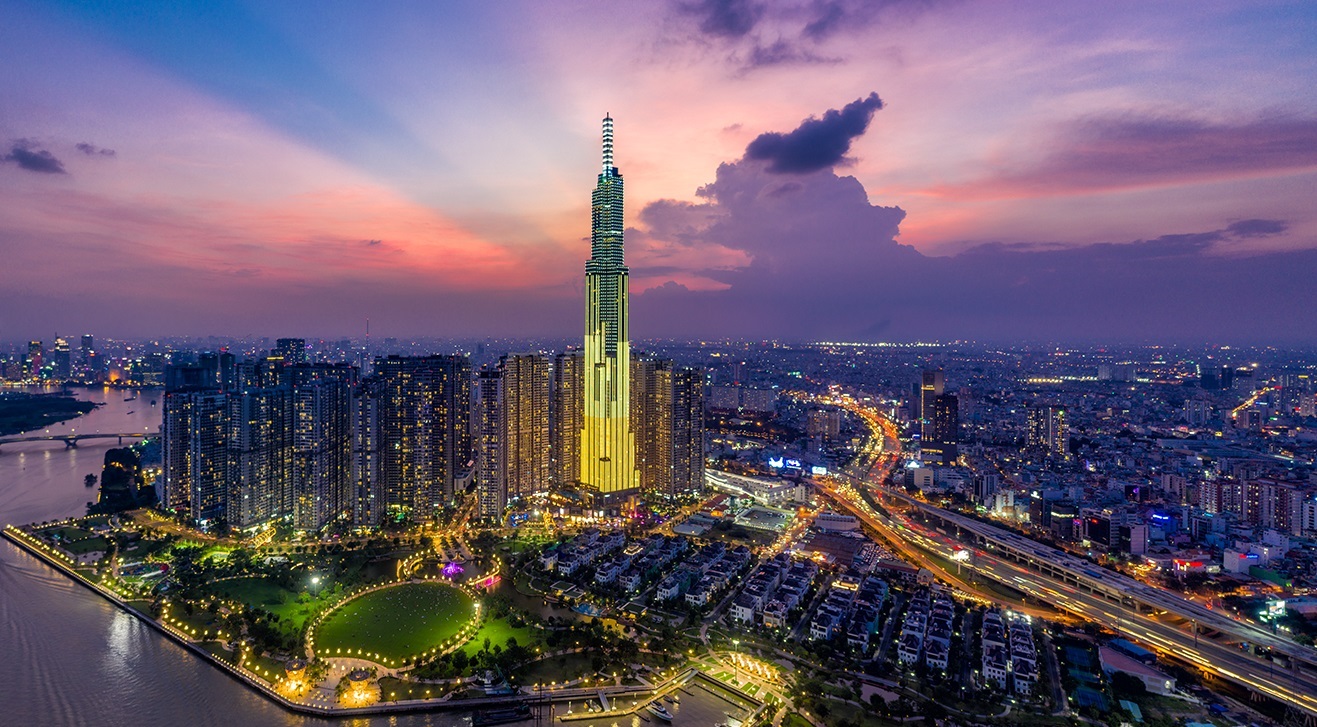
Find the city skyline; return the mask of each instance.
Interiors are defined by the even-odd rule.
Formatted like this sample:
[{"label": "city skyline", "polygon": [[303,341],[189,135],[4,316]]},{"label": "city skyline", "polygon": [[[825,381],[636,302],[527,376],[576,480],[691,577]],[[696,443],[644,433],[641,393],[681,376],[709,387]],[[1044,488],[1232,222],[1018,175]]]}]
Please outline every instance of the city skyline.
[{"label": "city skyline", "polygon": [[14,657],[0,662],[14,723],[259,724],[349,718],[363,725],[530,724],[813,727],[1000,724],[1317,725],[1317,66],[1317,7],[1300,1],[1088,4],[975,0],[710,0],[321,4],[36,0],[0,5],[0,567],[0,603]]},{"label": "city skyline", "polygon": [[16,72],[0,83],[9,103],[0,119],[0,191],[19,202],[0,211],[0,240],[16,274],[0,285],[0,330],[15,341],[86,329],[110,338],[181,333],[359,335],[369,317],[378,336],[570,336],[578,327],[584,208],[578,189],[595,117],[606,110],[629,120],[624,150],[638,179],[628,220],[636,335],[856,340],[1009,340],[1311,343],[1317,307],[1311,274],[1317,267],[1307,195],[1317,166],[1312,87],[1313,14],[1301,5],[1165,7],[1123,6],[1116,11],[973,3],[865,8],[864,4],[705,2],[626,6],[602,15],[583,7],[432,10],[401,5],[373,16],[343,5],[306,24],[294,10],[218,6],[171,13],[55,4],[6,8],[1,56]]}]

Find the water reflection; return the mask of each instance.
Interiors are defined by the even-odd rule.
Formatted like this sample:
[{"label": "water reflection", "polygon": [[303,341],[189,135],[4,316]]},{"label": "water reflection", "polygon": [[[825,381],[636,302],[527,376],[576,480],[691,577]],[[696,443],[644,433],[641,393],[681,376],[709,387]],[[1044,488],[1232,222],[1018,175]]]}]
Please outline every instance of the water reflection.
[{"label": "water reflection", "polygon": [[[186,725],[190,727],[221,727],[234,724],[345,727],[452,727],[471,724],[466,715],[439,713],[344,720],[327,720],[296,715],[279,708],[94,594],[57,573],[6,541],[0,541],[0,710],[0,723],[8,725]],[[99,473],[105,451],[119,445],[112,440],[92,440],[67,450],[59,441],[0,445],[0,524],[48,521],[85,513],[86,502],[96,494],[82,483],[86,473]],[[77,397],[105,404],[55,431],[75,428],[81,432],[156,432],[160,422],[160,407],[148,405],[159,393],[143,393],[140,399],[125,402],[123,391],[104,389],[75,389]]]}]

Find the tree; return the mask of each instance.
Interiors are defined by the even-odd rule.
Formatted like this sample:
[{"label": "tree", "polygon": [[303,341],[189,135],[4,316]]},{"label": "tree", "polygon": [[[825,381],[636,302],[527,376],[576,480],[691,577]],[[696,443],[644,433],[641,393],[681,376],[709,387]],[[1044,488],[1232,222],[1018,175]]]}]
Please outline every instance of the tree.
[{"label": "tree", "polygon": [[1146,694],[1146,685],[1142,680],[1135,676],[1122,672],[1117,671],[1112,674],[1111,681],[1113,690],[1119,692],[1130,695],[1141,695]]}]

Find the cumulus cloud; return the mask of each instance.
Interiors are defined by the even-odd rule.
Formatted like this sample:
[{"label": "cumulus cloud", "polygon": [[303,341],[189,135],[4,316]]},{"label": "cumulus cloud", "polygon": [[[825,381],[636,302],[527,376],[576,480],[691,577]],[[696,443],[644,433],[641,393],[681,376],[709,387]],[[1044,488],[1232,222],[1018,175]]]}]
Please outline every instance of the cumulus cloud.
[{"label": "cumulus cloud", "polygon": [[68,174],[62,162],[48,150],[40,148],[33,142],[27,139],[20,139],[12,143],[9,153],[0,158],[0,161],[16,163],[22,169],[34,172],[52,174]]},{"label": "cumulus cloud", "polygon": [[875,92],[868,96],[849,103],[840,110],[830,109],[820,118],[807,118],[794,130],[787,133],[769,132],[760,135],[747,146],[746,158],[769,162],[768,170],[777,173],[809,173],[846,163],[846,156],[852,141],[866,131],[874,113],[884,105]]},{"label": "cumulus cloud", "polygon": [[[633,307],[636,329],[655,335],[739,335],[821,340],[931,339],[1121,341],[1158,340],[1240,342],[1304,340],[1317,328],[1317,288],[1310,284],[1311,271],[1317,268],[1317,250],[1241,251],[1231,242],[1248,237],[1283,234],[1290,223],[1271,219],[1245,219],[1135,240],[1075,246],[1046,241],[983,244],[952,257],[931,257],[897,241],[906,211],[873,203],[858,179],[839,175],[827,164],[788,177],[773,168],[785,155],[747,153],[744,159],[720,165],[712,182],[698,190],[696,203],[666,200],[648,205],[639,215],[643,228],[637,236],[649,250],[732,251],[741,256],[722,254],[719,267],[702,265],[703,255],[666,254],[633,264],[633,273],[647,280]],[[809,135],[781,134],[775,153]],[[1241,269],[1252,279],[1267,279],[1267,286],[1240,286]],[[717,287],[692,287],[689,279],[718,281]],[[828,156],[839,159],[846,153],[834,143]],[[864,129],[842,136],[848,145]],[[1286,318],[1265,314],[1283,308]]]},{"label": "cumulus cloud", "polygon": [[75,145],[77,150],[88,156],[116,156],[116,150],[99,147],[88,142],[82,142]]}]

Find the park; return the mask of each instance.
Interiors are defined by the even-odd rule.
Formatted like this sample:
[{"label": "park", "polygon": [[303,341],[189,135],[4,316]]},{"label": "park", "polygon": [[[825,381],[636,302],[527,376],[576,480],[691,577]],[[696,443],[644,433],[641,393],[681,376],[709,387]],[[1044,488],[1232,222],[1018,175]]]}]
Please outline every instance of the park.
[{"label": "park", "polygon": [[408,582],[381,588],[349,600],[330,612],[316,628],[314,634],[317,651],[324,656],[359,654],[363,658],[394,665],[445,646],[472,622],[478,611],[477,603],[462,590],[448,584],[432,582]]}]

